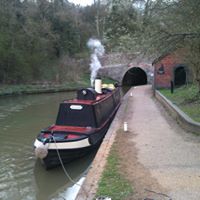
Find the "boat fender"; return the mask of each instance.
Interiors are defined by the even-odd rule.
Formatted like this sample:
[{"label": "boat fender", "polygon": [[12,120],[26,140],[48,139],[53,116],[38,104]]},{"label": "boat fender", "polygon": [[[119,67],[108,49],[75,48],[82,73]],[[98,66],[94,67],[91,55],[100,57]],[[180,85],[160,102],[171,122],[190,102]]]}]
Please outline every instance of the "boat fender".
[{"label": "boat fender", "polygon": [[44,159],[48,154],[48,144],[44,144],[40,143],[35,149],[35,156],[41,159]]}]

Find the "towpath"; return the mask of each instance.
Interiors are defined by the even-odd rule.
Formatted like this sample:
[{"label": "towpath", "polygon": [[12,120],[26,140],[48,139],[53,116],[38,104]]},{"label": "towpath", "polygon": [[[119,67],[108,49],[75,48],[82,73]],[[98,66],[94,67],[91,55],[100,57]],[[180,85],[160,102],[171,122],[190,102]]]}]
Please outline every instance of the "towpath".
[{"label": "towpath", "polygon": [[135,196],[128,199],[133,200],[142,200],[146,199],[159,200],[200,200],[200,137],[185,131],[177,125],[176,121],[174,121],[156,100],[152,96],[152,91],[151,86],[143,86],[130,89],[133,95],[129,97],[127,108],[127,114],[125,119],[128,123],[129,130],[127,133],[122,131],[117,137],[116,141],[118,145],[122,163],[121,166],[123,172],[132,183],[135,189]]}]

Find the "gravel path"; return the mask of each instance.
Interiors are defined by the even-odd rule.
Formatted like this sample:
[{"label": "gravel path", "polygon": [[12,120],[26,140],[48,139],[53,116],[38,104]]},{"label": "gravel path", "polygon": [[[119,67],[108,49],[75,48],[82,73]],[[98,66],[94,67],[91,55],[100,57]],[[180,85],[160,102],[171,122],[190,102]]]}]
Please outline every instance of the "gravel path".
[{"label": "gravel path", "polygon": [[[123,164],[122,169],[129,179],[133,182],[136,192],[136,196],[129,198],[138,200],[147,198],[157,200],[171,199],[174,200],[200,200],[200,137],[196,136],[181,129],[156,100],[152,96],[152,91],[151,86],[142,86],[133,88],[130,92],[134,95],[129,97],[128,109],[128,113],[125,119],[128,123],[129,131],[128,133],[123,133],[119,136],[117,140],[119,144],[121,143],[121,152]],[[122,140],[127,144],[122,145]],[[126,138],[122,134],[127,134]]]}]

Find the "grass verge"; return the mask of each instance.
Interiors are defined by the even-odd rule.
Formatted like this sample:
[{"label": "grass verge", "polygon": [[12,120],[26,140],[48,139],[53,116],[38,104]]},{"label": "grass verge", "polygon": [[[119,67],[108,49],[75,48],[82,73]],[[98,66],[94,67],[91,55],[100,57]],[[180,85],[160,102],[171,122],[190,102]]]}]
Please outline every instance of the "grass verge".
[{"label": "grass verge", "polygon": [[187,85],[189,86],[184,86],[175,89],[173,94],[172,95],[169,89],[160,89],[160,92],[165,96],[171,101],[175,104],[184,112],[194,120],[198,122],[200,122],[200,94],[198,91],[198,90],[197,86],[193,85]]},{"label": "grass verge", "polygon": [[99,182],[96,197],[105,196],[109,197],[113,200],[125,200],[128,196],[132,194],[133,192],[131,185],[120,173],[119,168],[119,158],[115,149],[115,144],[114,147],[112,147],[111,151],[108,157],[107,163],[102,176]]}]

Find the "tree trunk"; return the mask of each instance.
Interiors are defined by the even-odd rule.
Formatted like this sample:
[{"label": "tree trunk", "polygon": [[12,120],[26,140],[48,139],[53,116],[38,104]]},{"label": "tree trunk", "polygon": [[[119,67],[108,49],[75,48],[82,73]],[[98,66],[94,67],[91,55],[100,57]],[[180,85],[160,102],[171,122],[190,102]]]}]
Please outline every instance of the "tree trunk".
[{"label": "tree trunk", "polygon": [[200,95],[200,80],[197,80],[198,92]]},{"label": "tree trunk", "polygon": [[96,14],[96,26],[97,36],[100,37],[100,25],[99,20],[100,20],[99,16],[100,12],[100,0],[95,1],[95,0],[94,1],[94,2],[96,6],[96,11],[97,9]]}]

